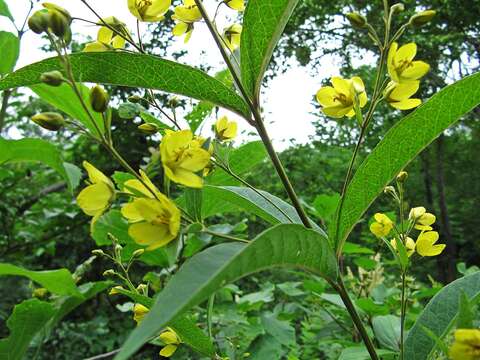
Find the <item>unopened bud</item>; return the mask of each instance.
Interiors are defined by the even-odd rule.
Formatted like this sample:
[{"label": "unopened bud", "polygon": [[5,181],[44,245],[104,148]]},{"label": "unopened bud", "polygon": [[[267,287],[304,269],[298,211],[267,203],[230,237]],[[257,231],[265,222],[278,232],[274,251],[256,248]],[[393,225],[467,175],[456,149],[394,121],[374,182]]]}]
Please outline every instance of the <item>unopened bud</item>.
[{"label": "unopened bud", "polygon": [[58,12],[66,18],[69,24],[70,24],[72,19],[70,13],[64,8],[55,4],[46,2],[42,4],[42,6],[50,11],[56,11]]},{"label": "unopened bud", "polygon": [[426,24],[431,21],[436,14],[436,10],[426,10],[418,13],[412,16],[409,21],[409,24],[414,25],[412,26],[420,27]]},{"label": "unopened bud", "polygon": [[142,283],[137,286],[136,290],[141,293],[146,294],[148,293],[148,287],[147,285]]},{"label": "unopened bud", "polygon": [[109,292],[109,295],[116,295],[121,293],[121,291],[127,291],[121,286],[117,286],[113,287]]},{"label": "unopened bud", "polygon": [[110,276],[114,276],[116,274],[114,270],[113,269],[109,269],[105,271],[104,271],[102,275],[106,277]]},{"label": "unopened bud", "polygon": [[28,25],[31,31],[32,30],[35,34],[40,34],[44,32],[48,29],[48,13],[45,11],[36,11],[28,20]]},{"label": "unopened bud", "polygon": [[92,250],[91,254],[92,252],[92,254],[98,256],[102,256],[106,254],[102,251],[104,250],[98,249],[94,249],[96,250]]},{"label": "unopened bud", "polygon": [[365,28],[367,21],[365,17],[358,13],[356,13],[350,12],[352,13],[347,13],[346,16],[352,26],[359,29]]},{"label": "unopened bud", "polygon": [[32,294],[33,297],[39,298],[43,298],[47,295],[48,291],[46,288],[35,288]]},{"label": "unopened bud", "polygon": [[108,107],[109,97],[107,93],[101,86],[97,85],[90,89],[90,103],[92,107],[95,112],[102,113],[106,111]]},{"label": "unopened bud", "polygon": [[406,171],[402,171],[397,175],[396,179],[397,181],[402,183],[406,181],[408,177],[408,173]]},{"label": "unopened bud", "polygon": [[384,193],[387,194],[395,194],[396,192],[395,188],[392,186],[386,186],[384,189]]},{"label": "unopened bud", "polygon": [[139,249],[135,250],[132,254],[132,257],[139,257],[146,251],[143,249]]},{"label": "unopened bud", "polygon": [[396,12],[401,12],[405,10],[405,8],[403,4],[401,3],[397,3],[391,6],[391,10],[392,14]]},{"label": "unopened bud", "polygon": [[60,114],[53,112],[47,112],[43,113],[37,114],[30,119],[38,125],[47,130],[53,131],[57,131],[62,128],[65,124],[65,120]]},{"label": "unopened bud", "polygon": [[59,71],[54,71],[46,72],[42,74],[41,73],[40,79],[42,82],[51,86],[59,86],[63,83],[64,79],[62,73]]},{"label": "unopened bud", "polygon": [[49,27],[54,34],[60,38],[62,38],[68,33],[70,24],[69,20],[65,15],[58,11],[54,10],[49,10],[49,12],[48,23]]},{"label": "unopened bud", "polygon": [[128,101],[132,103],[137,103],[141,101],[142,99],[143,98],[138,95],[132,95],[128,97]]},{"label": "unopened bud", "polygon": [[175,108],[179,105],[179,101],[178,97],[174,96],[175,97],[170,98],[168,103],[170,107]]},{"label": "unopened bud", "polygon": [[159,129],[158,126],[152,123],[146,123],[139,125],[137,128],[142,132],[145,134],[150,135],[156,134],[157,133]]}]

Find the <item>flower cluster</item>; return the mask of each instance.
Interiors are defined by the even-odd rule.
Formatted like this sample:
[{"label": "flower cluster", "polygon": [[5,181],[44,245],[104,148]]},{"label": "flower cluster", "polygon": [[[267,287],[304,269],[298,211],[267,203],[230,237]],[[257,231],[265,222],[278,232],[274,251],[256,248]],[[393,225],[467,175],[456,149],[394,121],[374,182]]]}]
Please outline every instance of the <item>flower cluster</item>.
[{"label": "flower cluster", "polygon": [[454,342],[450,348],[449,355],[452,360],[475,360],[480,358],[480,329],[457,329],[454,334]]}]

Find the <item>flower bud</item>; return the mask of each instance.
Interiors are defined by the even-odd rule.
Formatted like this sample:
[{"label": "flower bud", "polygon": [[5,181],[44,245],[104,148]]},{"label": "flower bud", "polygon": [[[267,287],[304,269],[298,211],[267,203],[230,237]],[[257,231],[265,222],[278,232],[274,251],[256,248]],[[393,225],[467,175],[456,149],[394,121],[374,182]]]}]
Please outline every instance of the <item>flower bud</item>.
[{"label": "flower bud", "polygon": [[392,14],[396,12],[401,12],[405,10],[405,8],[403,4],[401,3],[397,3],[393,5],[392,5],[390,9],[391,9]]},{"label": "flower bud", "polygon": [[170,107],[175,108],[179,105],[179,98],[176,96],[172,96],[174,97],[170,98],[168,103]]},{"label": "flower bud", "polygon": [[48,29],[48,15],[46,11],[36,11],[28,20],[28,25],[31,31],[32,30],[35,34],[40,34],[44,32]]},{"label": "flower bud", "polygon": [[358,13],[356,13],[350,12],[352,13],[347,13],[346,16],[352,26],[359,29],[365,28],[367,21],[365,17]]},{"label": "flower bud", "polygon": [[415,14],[410,18],[409,23],[411,25],[418,27],[420,27],[426,24],[431,21],[436,14],[436,10],[426,10]]},{"label": "flower bud", "polygon": [[106,277],[110,276],[114,276],[116,274],[114,270],[113,269],[109,269],[105,271],[104,271],[102,275]]},{"label": "flower bud", "polygon": [[61,129],[65,125],[65,121],[63,117],[59,114],[54,112],[47,112],[43,113],[37,114],[30,119],[38,125],[47,130],[53,131],[57,131]]},{"label": "flower bud", "polygon": [[109,97],[105,90],[101,87],[101,86],[97,85],[90,90],[90,103],[92,107],[95,112],[102,113],[106,111],[108,107]]},{"label": "flower bud", "polygon": [[92,254],[98,256],[102,256],[106,254],[102,251],[104,250],[98,249],[93,250],[91,252]]},{"label": "flower bud", "polygon": [[32,296],[38,298],[43,298],[48,294],[48,290],[45,288],[37,288],[33,290]]},{"label": "flower bud", "polygon": [[64,8],[55,4],[46,2],[42,4],[42,6],[50,11],[56,11],[58,12],[66,18],[69,24],[71,23],[72,19],[70,13]]},{"label": "flower bud", "polygon": [[406,171],[402,171],[397,175],[396,179],[397,181],[402,183],[406,181],[408,177],[408,173]]},{"label": "flower bud", "polygon": [[137,103],[141,101],[142,99],[143,98],[138,95],[133,95],[128,97],[128,101],[132,103]]},{"label": "flower bud", "polygon": [[136,290],[141,293],[146,294],[148,293],[148,287],[147,285],[142,283],[137,286]]},{"label": "flower bud", "polygon": [[48,23],[49,27],[54,34],[60,38],[62,38],[69,32],[69,28],[70,24],[68,19],[65,15],[58,11],[54,10],[49,10],[49,12]]},{"label": "flower bud", "polygon": [[384,193],[386,194],[390,194],[394,196],[396,195],[396,191],[394,187],[392,186],[386,186],[384,189]]},{"label": "flower bud", "polygon": [[139,257],[146,251],[143,249],[139,249],[135,250],[132,254],[132,257]]},{"label": "flower bud", "polygon": [[118,290],[126,290],[121,286],[116,286],[112,288],[111,289],[108,294],[109,295],[116,295],[121,293],[122,292]]},{"label": "flower bud", "polygon": [[137,128],[142,132],[147,135],[152,135],[157,133],[158,131],[158,126],[152,123],[146,123],[139,125]]},{"label": "flower bud", "polygon": [[42,82],[51,86],[59,86],[63,83],[64,79],[62,73],[59,71],[54,71],[46,72],[41,75],[40,79]]}]

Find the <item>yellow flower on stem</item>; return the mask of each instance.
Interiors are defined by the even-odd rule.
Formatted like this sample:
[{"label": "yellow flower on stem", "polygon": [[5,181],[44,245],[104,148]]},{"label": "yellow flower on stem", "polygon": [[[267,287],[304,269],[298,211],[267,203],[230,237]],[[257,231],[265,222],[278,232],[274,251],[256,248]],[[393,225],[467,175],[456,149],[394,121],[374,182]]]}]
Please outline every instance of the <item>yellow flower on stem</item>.
[{"label": "yellow flower on stem", "polygon": [[431,224],[432,225],[435,223],[436,219],[435,215],[427,212],[424,207],[416,207],[411,209],[409,215],[409,219],[415,223],[415,229],[426,231],[432,230]]},{"label": "yellow flower on stem", "polygon": [[355,115],[354,104],[357,95],[360,108],[362,108],[367,104],[367,97],[363,81],[358,77],[353,77],[350,79],[345,79],[338,77],[332,77],[330,82],[334,86],[326,86],[321,88],[316,95],[317,100],[320,104],[325,115],[335,118],[342,118],[343,116],[352,117]]},{"label": "yellow flower on stem", "polygon": [[86,44],[86,45],[83,51],[86,52],[96,52],[107,51],[124,48],[126,42],[125,38],[130,36],[126,27],[124,23],[120,21],[116,18],[114,16],[103,19],[104,22],[114,29],[119,33],[123,35],[123,37],[116,33],[111,29],[103,24],[103,21],[97,24],[101,26],[98,32],[96,41]]},{"label": "yellow flower on stem", "polygon": [[[414,240],[412,238],[408,237],[407,237],[404,245],[405,245],[406,250],[408,257],[412,256],[415,251],[415,249],[416,245]],[[391,246],[396,250],[397,250],[397,239],[395,238],[390,241]]]},{"label": "yellow flower on stem", "polygon": [[417,45],[414,43],[409,43],[404,45],[399,48],[398,43],[393,42],[389,50],[387,60],[387,67],[389,75],[394,82],[399,83],[407,82],[417,80],[424,76],[430,69],[430,65],[422,61],[414,61],[417,50]]},{"label": "yellow flower on stem", "polygon": [[128,0],[128,8],[132,15],[142,22],[158,22],[164,19],[164,15],[168,10],[171,4],[171,0]]},{"label": "yellow flower on stem", "polygon": [[180,36],[185,35],[184,41],[186,44],[189,40],[192,34],[194,26],[193,24],[203,18],[194,0],[184,0],[182,5],[176,6],[174,10],[174,14],[171,18],[177,22],[172,31],[174,36]]},{"label": "yellow flower on stem", "polygon": [[89,185],[81,191],[77,197],[77,203],[84,213],[93,217],[91,224],[92,226],[98,219],[108,208],[115,198],[115,189],[111,180],[87,161],[83,161],[83,166],[87,172]]},{"label": "yellow flower on stem", "polygon": [[245,10],[245,7],[244,0],[225,0],[224,3],[229,7],[234,10],[241,12]]},{"label": "yellow flower on stem", "polygon": [[199,188],[203,186],[203,178],[196,173],[200,172],[207,166],[210,161],[210,154],[207,150],[203,149],[201,143],[198,139],[194,139],[193,134],[190,130],[182,130],[178,131],[166,131],[165,135],[162,140],[160,146],[160,151],[161,159],[166,176],[171,180],[177,183],[194,188]]},{"label": "yellow flower on stem", "polygon": [[231,121],[226,117],[228,116],[224,116],[217,120],[215,124],[215,133],[217,138],[221,141],[228,141],[232,140],[236,137],[237,133],[237,124],[235,121]]},{"label": "yellow flower on stem", "polygon": [[476,360],[480,359],[480,329],[457,329],[454,334],[455,341],[450,348],[449,355],[452,360]]},{"label": "yellow flower on stem", "polygon": [[139,171],[142,181],[138,179],[130,179],[125,182],[122,190],[127,193],[131,193],[131,194],[135,195],[134,192],[141,195],[141,196],[149,198],[154,199],[158,197],[164,196],[152,182],[148,177],[144,171],[140,169]]},{"label": "yellow flower on stem", "polygon": [[226,45],[231,51],[235,51],[240,45],[241,35],[242,29],[242,25],[236,24],[234,24],[229,27],[224,29],[223,38]]},{"label": "yellow flower on stem", "polygon": [[180,339],[174,330],[170,328],[167,328],[167,330],[163,332],[159,335],[159,338],[166,346],[162,348],[162,349],[159,354],[164,357],[170,357],[174,354],[178,347],[181,343]]},{"label": "yellow flower on stem", "polygon": [[418,237],[416,243],[416,250],[419,255],[424,256],[436,256],[442,253],[446,246],[445,244],[439,244],[435,245],[439,238],[438,232],[434,231],[422,231]]},{"label": "yellow flower on stem", "polygon": [[370,230],[375,236],[380,237],[384,237],[388,235],[392,229],[393,227],[393,223],[388,217],[388,216],[382,213],[376,213],[374,216],[375,221],[370,225]]},{"label": "yellow flower on stem", "polygon": [[392,82],[387,86],[387,90],[385,91],[386,97],[386,101],[393,107],[400,110],[407,110],[412,109],[419,106],[423,102],[417,98],[410,98],[419,90],[419,81],[410,81],[412,82],[398,83]]},{"label": "yellow flower on stem", "polygon": [[137,302],[134,306],[133,310],[134,314],[134,320],[136,321],[137,325],[138,326],[143,320],[145,316],[149,311],[149,309],[143,305],[138,303]]}]

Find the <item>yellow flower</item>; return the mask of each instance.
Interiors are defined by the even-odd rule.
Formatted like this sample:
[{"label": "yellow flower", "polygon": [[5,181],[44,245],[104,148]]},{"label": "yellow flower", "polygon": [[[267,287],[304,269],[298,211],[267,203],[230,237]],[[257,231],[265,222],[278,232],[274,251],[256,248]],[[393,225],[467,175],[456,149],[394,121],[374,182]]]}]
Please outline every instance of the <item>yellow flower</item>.
[{"label": "yellow flower", "polygon": [[189,187],[198,188],[202,187],[203,183],[202,177],[196,174],[204,169],[208,164],[210,160],[210,153],[201,147],[201,142],[193,138],[193,133],[189,130],[181,130],[176,132],[170,131],[166,131],[165,135],[162,140],[160,146],[160,153],[164,171],[168,178],[175,182]]},{"label": "yellow flower", "polygon": [[391,82],[388,86],[386,92],[386,101],[393,107],[400,110],[406,110],[414,108],[419,106],[422,102],[419,98],[410,98],[418,91],[419,85],[419,81],[410,81],[412,82],[398,83]]},{"label": "yellow flower", "polygon": [[241,12],[245,10],[245,7],[244,0],[225,0],[224,3],[229,7],[234,10]]},{"label": "yellow flower", "polygon": [[187,43],[191,37],[194,26],[193,23],[198,21],[202,19],[202,16],[194,0],[184,0],[183,5],[176,6],[174,10],[174,14],[171,18],[177,22],[172,31],[174,36],[181,36],[185,34],[184,42]]},{"label": "yellow flower", "polygon": [[171,0],[128,0],[128,7],[130,12],[139,20],[145,22],[156,22],[160,21],[164,19],[164,15],[168,10],[171,4]]},{"label": "yellow flower", "polygon": [[387,63],[388,72],[392,80],[397,83],[407,82],[420,79],[422,77],[429,71],[430,65],[422,61],[413,61],[417,51],[417,47],[415,43],[409,43],[398,48],[398,43],[394,42],[391,46],[388,54]]},{"label": "yellow flower", "polygon": [[217,120],[215,124],[215,133],[217,138],[221,141],[229,141],[235,138],[237,134],[237,124],[235,121],[231,121],[226,117],[228,116],[224,116]]},{"label": "yellow flower", "polygon": [[419,230],[426,231],[432,230],[431,224],[432,225],[435,223],[436,219],[435,215],[428,213],[424,207],[417,207],[411,209],[409,215],[409,219],[414,222],[415,226],[415,228]]},{"label": "yellow flower", "polygon": [[[407,236],[405,243],[404,243],[408,257],[412,256],[415,251],[415,249],[416,245],[414,240],[412,238],[408,237]],[[393,239],[389,242],[396,251],[397,249],[396,239]]]},{"label": "yellow flower", "polygon": [[453,360],[476,360],[480,359],[480,329],[457,329],[454,334],[455,341],[450,348],[449,356]]},{"label": "yellow flower", "polygon": [[116,30],[120,34],[124,35],[124,37],[120,36],[108,27],[103,25],[103,22],[99,22],[98,25],[101,25],[97,35],[97,40],[86,45],[83,51],[86,52],[94,52],[107,51],[116,49],[120,49],[124,48],[126,42],[125,38],[130,36],[126,27],[124,23],[120,21],[116,18],[114,16],[103,19],[104,22]]},{"label": "yellow flower", "polygon": [[355,94],[357,94],[360,108],[364,107],[367,102],[367,97],[363,81],[358,77],[353,77],[350,79],[345,79],[338,77],[332,77],[330,81],[333,86],[326,86],[321,88],[316,95],[317,100],[320,104],[325,115],[335,118],[340,118],[344,116],[351,117],[355,115],[354,102]]},{"label": "yellow flower", "polygon": [[446,246],[445,244],[441,244],[435,245],[439,238],[438,232],[434,231],[422,231],[418,237],[416,243],[416,250],[419,255],[424,256],[436,256],[442,253],[442,252]]},{"label": "yellow flower", "polygon": [[128,229],[128,233],[134,240],[137,243],[144,246],[148,246],[146,250],[152,250],[166,245],[177,237],[179,231],[181,214],[175,204],[158,190],[143,172],[141,172],[142,178],[147,187],[138,180],[130,180],[125,183],[125,191],[129,192],[133,191],[138,192],[147,198],[136,198],[131,202],[123,206],[121,210],[122,215],[129,220],[131,224]]},{"label": "yellow flower", "polygon": [[134,320],[136,321],[137,325],[138,326],[143,320],[145,316],[149,311],[149,309],[141,304],[137,303],[134,306],[133,310],[134,312]]},{"label": "yellow flower", "polygon": [[160,355],[164,357],[170,357],[174,354],[178,347],[181,343],[180,339],[174,330],[170,328],[167,328],[167,330],[163,332],[159,335],[159,338],[166,346],[162,348],[161,352],[160,350]]},{"label": "yellow flower", "polygon": [[93,225],[98,219],[108,208],[115,198],[115,189],[111,180],[87,161],[83,161],[83,165],[88,174],[89,180],[89,185],[81,191],[77,197],[77,202],[79,206],[83,211],[86,214],[93,217],[91,224]]},{"label": "yellow flower", "polygon": [[240,45],[241,34],[242,30],[242,26],[238,24],[234,24],[229,27],[224,29],[223,38],[226,45],[231,51],[235,51]]},{"label": "yellow flower", "polygon": [[385,214],[381,213],[376,213],[374,216],[375,222],[373,222],[370,226],[370,230],[375,236],[380,237],[384,237],[388,235],[392,229],[393,227],[393,223]]}]

